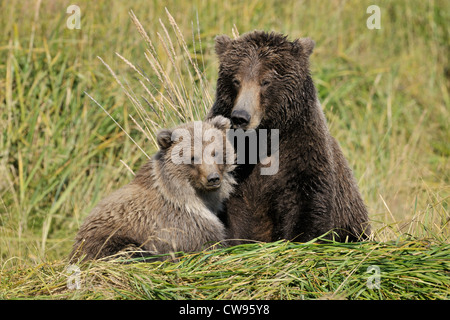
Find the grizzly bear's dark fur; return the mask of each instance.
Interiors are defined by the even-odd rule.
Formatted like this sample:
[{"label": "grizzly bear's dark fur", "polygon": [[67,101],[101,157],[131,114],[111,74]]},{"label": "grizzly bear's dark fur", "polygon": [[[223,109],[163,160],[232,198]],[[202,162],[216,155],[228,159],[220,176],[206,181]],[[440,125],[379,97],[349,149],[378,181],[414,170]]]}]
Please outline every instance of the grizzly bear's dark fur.
[{"label": "grizzly bear's dark fur", "polygon": [[240,165],[235,171],[238,185],[227,203],[225,220],[229,239],[248,239],[264,241],[284,240],[307,241],[329,232],[328,238],[335,236],[341,241],[355,241],[367,238],[370,233],[368,214],[351,171],[336,140],[330,135],[309,70],[309,57],[314,47],[314,42],[306,37],[292,42],[281,34],[256,31],[232,40],[226,36],[216,37],[216,50],[220,63],[216,92],[216,100],[207,118],[222,115],[231,119],[234,128],[251,129],[279,129],[279,171],[274,175],[260,175],[261,163]]},{"label": "grizzly bear's dark fur", "polygon": [[[108,257],[124,250],[135,251],[132,255],[144,257],[181,251],[188,252],[201,250],[206,243],[224,240],[226,228],[216,215],[222,210],[222,204],[231,192],[235,183],[231,174],[235,157],[232,146],[228,143],[225,133],[230,126],[230,120],[220,116],[205,122],[198,122],[182,125],[173,130],[166,129],[159,132],[157,139],[160,151],[138,171],[134,180],[101,201],[92,211],[82,225],[76,237],[71,256],[73,258],[94,259]],[[172,151],[175,155],[189,149],[188,159],[204,159],[204,149],[223,155],[223,161],[199,161],[174,164]],[[194,149],[194,140],[201,143],[201,147]]]}]

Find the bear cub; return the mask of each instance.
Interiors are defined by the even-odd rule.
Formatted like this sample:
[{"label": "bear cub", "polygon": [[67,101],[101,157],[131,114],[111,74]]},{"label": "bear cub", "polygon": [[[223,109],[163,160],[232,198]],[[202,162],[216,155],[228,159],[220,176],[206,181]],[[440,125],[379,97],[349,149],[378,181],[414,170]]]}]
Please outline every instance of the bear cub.
[{"label": "bear cub", "polygon": [[131,257],[146,257],[171,253],[201,251],[205,245],[225,240],[225,227],[216,215],[222,210],[222,205],[232,192],[235,182],[232,176],[235,157],[234,150],[226,138],[226,130],[230,128],[230,121],[221,115],[204,122],[199,121],[181,125],[173,129],[162,129],[157,136],[159,152],[138,171],[134,180],[99,202],[83,223],[75,239],[71,258],[88,260],[108,257],[124,251],[132,252]]}]

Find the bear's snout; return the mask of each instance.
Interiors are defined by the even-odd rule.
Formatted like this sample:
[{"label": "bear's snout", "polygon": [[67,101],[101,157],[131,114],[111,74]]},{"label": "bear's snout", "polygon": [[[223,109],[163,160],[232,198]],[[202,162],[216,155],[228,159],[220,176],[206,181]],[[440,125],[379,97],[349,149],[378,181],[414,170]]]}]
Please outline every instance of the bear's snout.
[{"label": "bear's snout", "polygon": [[219,188],[221,184],[221,180],[220,175],[216,172],[212,173],[210,173],[207,177],[207,187],[212,188],[212,189]]},{"label": "bear's snout", "polygon": [[233,109],[231,113],[231,121],[234,129],[244,129],[242,130],[254,129],[258,127],[260,123],[262,116],[262,112],[260,104],[260,99],[261,89],[259,85],[257,85],[255,81],[243,81],[240,89],[235,101]]},{"label": "bear's snout", "polygon": [[249,123],[251,119],[251,117],[249,113],[247,111],[243,110],[234,110],[231,114],[231,120],[234,128],[245,128]]}]

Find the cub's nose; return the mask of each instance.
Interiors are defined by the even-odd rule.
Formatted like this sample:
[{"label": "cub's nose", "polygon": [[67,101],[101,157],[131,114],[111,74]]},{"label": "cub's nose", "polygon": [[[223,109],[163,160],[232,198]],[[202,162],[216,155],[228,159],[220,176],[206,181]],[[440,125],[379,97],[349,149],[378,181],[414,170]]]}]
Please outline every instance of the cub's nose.
[{"label": "cub's nose", "polygon": [[216,172],[209,174],[207,177],[208,186],[217,187],[220,185],[220,179],[221,181],[219,174]]},{"label": "cub's nose", "polygon": [[231,114],[231,119],[232,123],[235,128],[242,128],[248,125],[250,121],[251,117],[249,113],[244,110],[234,110]]}]

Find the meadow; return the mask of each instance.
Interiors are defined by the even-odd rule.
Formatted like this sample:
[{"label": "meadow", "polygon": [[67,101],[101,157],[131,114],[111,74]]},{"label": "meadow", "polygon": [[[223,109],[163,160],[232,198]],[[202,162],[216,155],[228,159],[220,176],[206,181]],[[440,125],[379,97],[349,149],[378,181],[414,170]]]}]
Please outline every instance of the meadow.
[{"label": "meadow", "polygon": [[[450,299],[450,129],[450,41],[449,36],[450,4],[447,0],[411,1],[375,1],[381,10],[381,29],[370,30],[365,23],[370,15],[366,11],[372,1],[193,1],[77,1],[80,11],[80,30],[67,27],[69,1],[24,0],[0,2],[0,299],[420,299]],[[81,264],[81,290],[68,289],[68,255],[75,235],[84,218],[100,199],[131,180],[135,171],[156,151],[155,130],[181,122],[202,119],[214,101],[218,64],[214,51],[214,36],[221,34],[236,36],[256,29],[281,32],[293,39],[307,36],[315,40],[316,47],[311,58],[312,75],[332,134],[339,142],[353,170],[370,213],[374,234],[372,241],[361,243],[257,243],[191,254],[178,262],[124,264],[111,262]],[[368,272],[370,266],[379,266],[381,286],[372,290],[368,284],[375,273]]]}]

